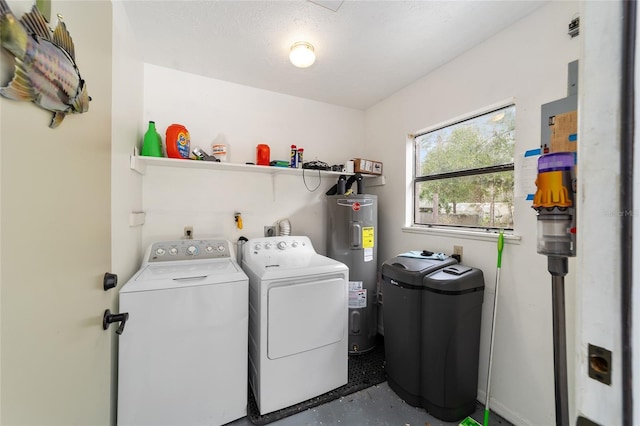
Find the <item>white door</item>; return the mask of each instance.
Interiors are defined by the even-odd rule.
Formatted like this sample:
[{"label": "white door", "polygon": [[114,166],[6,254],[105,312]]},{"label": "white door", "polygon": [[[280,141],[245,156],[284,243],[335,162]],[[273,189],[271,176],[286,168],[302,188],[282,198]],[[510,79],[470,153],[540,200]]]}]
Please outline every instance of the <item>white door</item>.
[{"label": "white door", "polygon": [[[1,364],[0,423],[4,425],[108,425],[111,420],[111,347],[115,326],[106,331],[102,329],[102,313],[113,306],[118,290],[103,291],[102,284],[104,273],[109,271],[111,259],[110,242],[111,38],[111,2],[68,2],[52,1],[52,25],[56,24],[56,13],[61,14],[73,39],[77,63],[93,100],[86,114],[67,116],[57,129],[47,128],[52,115],[30,103],[0,98],[0,288]],[[12,74],[12,58],[2,52],[2,85]],[[9,6],[23,12],[27,2],[8,0]]]}]

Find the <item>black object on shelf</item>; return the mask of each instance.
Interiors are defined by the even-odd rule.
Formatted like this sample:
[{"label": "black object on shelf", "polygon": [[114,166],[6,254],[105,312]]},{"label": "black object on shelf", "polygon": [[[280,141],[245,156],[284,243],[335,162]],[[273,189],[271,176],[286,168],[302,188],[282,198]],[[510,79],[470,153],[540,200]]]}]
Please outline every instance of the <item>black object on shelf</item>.
[{"label": "black object on shelf", "polygon": [[316,160],[308,162],[304,162],[302,166],[303,169],[324,170],[331,170],[330,166],[326,163],[321,161]]}]

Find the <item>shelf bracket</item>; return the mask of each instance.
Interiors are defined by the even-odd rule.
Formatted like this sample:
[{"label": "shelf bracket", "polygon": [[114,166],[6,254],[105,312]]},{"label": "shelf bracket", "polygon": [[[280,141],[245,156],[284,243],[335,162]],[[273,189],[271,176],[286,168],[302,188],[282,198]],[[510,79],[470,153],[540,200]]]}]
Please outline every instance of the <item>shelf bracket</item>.
[{"label": "shelf bracket", "polygon": [[140,226],[144,224],[146,215],[145,212],[138,212],[134,211],[129,214],[129,226],[132,227]]},{"label": "shelf bracket", "polygon": [[271,174],[271,183],[272,197],[272,201],[276,202],[276,174]]},{"label": "shelf bracket", "polygon": [[385,176],[381,174],[381,176],[372,177],[368,177],[366,181],[365,182],[366,186],[384,186],[386,182]]},{"label": "shelf bracket", "polygon": [[146,174],[146,164],[138,159],[140,158],[140,157],[136,155],[132,155],[130,158],[130,168],[135,171],[142,175]]}]

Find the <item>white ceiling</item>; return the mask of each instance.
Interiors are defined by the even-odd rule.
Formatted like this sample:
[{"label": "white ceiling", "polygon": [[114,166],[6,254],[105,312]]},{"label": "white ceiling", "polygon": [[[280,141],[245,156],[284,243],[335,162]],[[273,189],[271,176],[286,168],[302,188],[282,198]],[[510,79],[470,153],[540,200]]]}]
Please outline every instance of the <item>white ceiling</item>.
[{"label": "white ceiling", "polygon": [[[444,1],[373,1],[280,0],[276,1],[162,0],[122,0],[143,53],[145,62],[226,81],[352,108],[365,109],[415,81],[545,4],[547,0],[517,1],[452,0]],[[314,45],[317,56],[316,64],[306,69],[299,69],[288,63],[290,44],[301,39]]]}]

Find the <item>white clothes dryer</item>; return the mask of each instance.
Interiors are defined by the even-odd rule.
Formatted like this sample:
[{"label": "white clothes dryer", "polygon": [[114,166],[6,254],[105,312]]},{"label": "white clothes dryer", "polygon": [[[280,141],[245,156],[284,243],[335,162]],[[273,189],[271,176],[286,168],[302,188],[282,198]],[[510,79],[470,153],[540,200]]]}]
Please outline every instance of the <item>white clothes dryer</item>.
[{"label": "white clothes dryer", "polygon": [[316,253],[309,238],[304,236],[281,236],[250,239],[243,246],[242,266],[249,278],[249,304],[250,308],[249,335],[249,381],[261,415],[287,407],[317,396],[346,384],[348,380],[347,322],[348,318],[348,267],[342,263]]},{"label": "white clothes dryer", "polygon": [[246,415],[247,405],[248,285],[248,279],[235,260],[231,244],[226,240],[212,239],[208,240],[183,240],[153,243],[147,250],[141,268],[121,289],[119,294],[120,312],[128,312],[129,316],[119,340],[118,395],[117,425],[121,426],[134,425],[222,425]]}]

